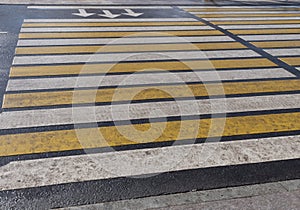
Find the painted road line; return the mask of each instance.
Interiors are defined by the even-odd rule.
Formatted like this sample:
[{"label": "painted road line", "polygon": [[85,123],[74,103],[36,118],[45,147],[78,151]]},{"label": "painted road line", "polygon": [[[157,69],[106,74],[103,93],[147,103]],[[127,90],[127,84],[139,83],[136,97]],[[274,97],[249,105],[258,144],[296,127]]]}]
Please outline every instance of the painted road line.
[{"label": "painted road line", "polygon": [[[273,93],[291,91],[296,91],[300,90],[300,80],[290,80],[282,80],[251,82],[228,82],[221,84],[217,83],[209,84],[172,85],[164,86],[138,87],[118,88],[118,95],[122,95],[122,101],[115,97],[116,91],[116,88],[80,90],[70,91],[37,92],[17,94],[6,94],[3,106],[4,109],[13,108],[47,106],[81,104],[102,103],[111,103],[114,97],[117,99],[113,100],[126,103],[132,99],[131,95],[134,95],[134,101],[141,101],[151,99],[167,99],[185,97],[208,97],[208,90],[210,90],[210,96],[223,94],[222,89],[223,87],[225,95],[238,94],[248,94]],[[172,92],[172,96],[168,95]]]},{"label": "painted road line", "polygon": [[49,10],[51,9],[56,10],[60,9],[64,10],[73,9],[129,9],[127,8],[134,9],[172,9],[172,6],[91,6],[83,6],[79,5],[81,6],[29,6],[26,8],[31,9],[42,9]]},{"label": "painted road line", "polygon": [[227,43],[214,43],[180,44],[170,44],[148,45],[112,45],[100,46],[102,45],[94,46],[71,46],[49,47],[50,46],[44,47],[18,47],[16,50],[16,54],[30,55],[37,54],[49,54],[82,53],[91,53],[122,52],[143,52],[152,51],[156,52],[165,51],[173,51],[194,50],[197,48],[200,50],[234,49],[245,49],[245,46],[237,42],[231,42]]},{"label": "painted road line", "polygon": [[282,48],[284,49],[266,49],[265,51],[273,55],[274,56],[300,56],[300,48],[292,48],[286,49]]},{"label": "painted road line", "polygon": [[[0,136],[0,152],[1,156],[7,156],[51,152],[78,150],[84,148],[90,148],[109,147],[127,145],[133,145],[138,143],[149,142],[149,136],[145,134],[136,136],[140,140],[136,142],[132,139],[130,140],[119,133],[118,129],[130,129],[130,125],[122,125],[118,126],[113,126],[94,128],[83,128],[76,131],[85,137],[85,142],[80,142],[75,130],[69,130],[49,131],[33,133],[16,134],[12,134]],[[160,133],[159,137],[155,140],[155,143],[173,141],[179,141],[196,138],[199,139],[205,139],[209,137],[218,137],[220,132],[209,130],[213,123],[217,123],[226,122],[222,136],[229,137],[248,135],[300,131],[299,112],[290,113],[270,114],[247,116],[207,119],[195,120],[186,120],[151,123],[151,126],[165,128],[162,132],[158,129],[154,131]],[[144,124],[136,124],[135,128],[139,130],[147,130],[150,126],[149,122]],[[197,133],[193,132],[179,132],[182,126],[196,129]],[[99,131],[103,137],[99,139]]]},{"label": "painted road line", "polygon": [[76,45],[109,44],[111,45],[116,44],[151,44],[176,43],[205,42],[226,42],[234,40],[228,37],[220,35],[221,36],[212,36],[184,37],[179,39],[178,37],[147,37],[147,39],[143,38],[135,37],[132,38],[128,37],[116,40],[115,38],[105,38],[73,39],[40,39],[26,40],[22,39],[18,41],[18,46],[48,46],[71,45]]},{"label": "painted road line", "polygon": [[[199,82],[200,79],[203,82],[215,81],[218,79],[224,81],[228,80],[259,79],[283,78],[294,77],[294,75],[283,69],[278,68],[274,69],[259,69],[253,70],[251,69],[247,70],[219,71],[216,73],[215,71],[193,72],[179,72],[171,74],[163,72],[154,74],[150,73],[147,74],[123,75],[95,76],[91,77],[89,76],[71,77],[26,79],[16,79],[8,81],[7,91],[41,90],[62,89],[78,87],[76,88],[85,87],[100,87],[126,85],[141,85],[154,84],[177,83]],[[217,74],[219,78],[215,78]],[[80,79],[80,83],[78,83],[78,79]]]},{"label": "painted road line", "polygon": [[281,58],[279,59],[289,64],[290,65],[296,66],[300,66],[300,57],[284,57],[286,58]]},{"label": "painted road line", "polygon": [[[190,70],[190,66],[191,67],[196,70],[206,70],[211,68],[211,64],[215,69],[228,69],[251,68],[274,67],[278,66],[265,58],[253,58],[251,59],[237,59],[215,60],[210,60],[209,62],[200,60],[196,61],[183,61],[185,62],[172,61],[164,62],[163,66],[161,62],[149,62],[127,63],[119,63],[115,65],[110,69],[108,73],[121,73],[140,72],[142,68],[146,73],[150,71],[150,72],[169,71],[177,71]],[[27,77],[34,76],[69,75],[79,75],[84,66],[79,64],[80,65],[62,65],[40,66],[11,66],[10,77]],[[111,64],[85,64],[84,74],[105,74],[108,68],[110,68]]]},{"label": "painted road line", "polygon": [[227,18],[229,17],[219,18],[205,18],[206,20],[211,21],[260,21],[277,20],[283,21],[281,20],[300,20],[300,17],[271,17],[267,16],[265,17],[235,17]]},{"label": "painted road line", "polygon": [[[30,128],[35,127],[59,125],[70,125],[74,123],[74,114],[77,115],[76,123],[110,122],[115,121],[120,121],[138,119],[159,118],[168,117],[196,115],[204,115],[208,113],[215,114],[222,113],[248,112],[264,110],[295,109],[299,108],[300,94],[290,94],[286,95],[280,95],[244,97],[233,98],[190,100],[160,102],[154,103],[130,104],[121,104],[90,107],[78,107],[53,109],[35,110],[30,110],[14,112],[3,112],[0,116],[0,129]],[[212,104],[219,104],[223,106],[214,110],[211,108]],[[130,109],[130,117],[123,113]],[[158,112],[151,112],[154,110],[161,110]],[[112,112],[114,112],[114,117],[112,117]]]},{"label": "painted road line", "polygon": [[233,25],[235,24],[233,21],[232,25],[218,25],[221,27],[225,29],[269,29],[273,28],[277,30],[277,29],[281,29],[285,28],[289,29],[290,28],[300,28],[300,24],[290,24],[282,25],[284,24],[278,25],[257,25]]},{"label": "painted road line", "polygon": [[228,31],[234,34],[242,35],[246,34],[256,34],[254,35],[263,34],[300,34],[300,28],[294,29],[282,29],[278,28],[280,29],[271,29],[255,30],[230,30]]},{"label": "painted road line", "polygon": [[191,21],[187,22],[178,22],[175,21],[171,22],[82,22],[76,23],[72,22],[66,23],[58,22],[60,23],[25,23],[21,26],[24,28],[37,27],[99,27],[112,26],[116,27],[125,26],[171,26],[176,26],[181,25],[179,26],[189,25],[193,26],[200,25],[205,25],[204,23],[200,22]]},{"label": "painted road line", "polygon": [[221,7],[211,6],[200,6],[194,5],[196,6],[179,6],[179,8],[186,9],[239,9],[269,9],[267,8],[272,9],[299,9],[299,7],[298,6],[288,5],[276,5],[258,6],[226,6],[226,5]]},{"label": "painted road line", "polygon": [[[50,158],[38,160],[12,162],[0,168],[0,173],[5,175],[1,180],[0,189],[7,190],[22,188],[36,187],[66,183],[109,178],[137,176],[143,174],[150,174],[161,173],[170,171],[170,164],[173,171],[191,169],[243,164],[256,163],[263,161],[285,160],[299,158],[298,153],[294,151],[299,149],[299,140],[300,136],[289,136],[285,137],[276,137],[260,139],[255,139],[244,141],[203,144],[177,146],[140,150],[113,152],[115,153],[107,153],[55,158]],[[157,167],[158,158],[169,161],[160,161],[160,167]],[[40,173],[33,174],[27,169],[29,168]],[[178,154],[188,154],[185,158]],[[247,154],[245,154],[245,148],[247,148]],[[101,165],[97,162],[101,159]],[[260,156],[263,151],[264,157]],[[21,183],[16,180],[23,180]],[[146,163],[148,167],[144,167]]]},{"label": "painted road line", "polygon": [[[102,54],[80,55],[61,55],[41,56],[43,55],[35,56],[15,56],[13,63],[15,65],[43,64],[56,64],[79,63],[104,62],[109,62],[132,61],[140,61],[153,60],[160,61],[158,60],[177,59],[202,59],[225,58],[232,58],[255,57],[260,57],[258,54],[251,50],[224,50],[222,51],[207,51],[203,52],[195,51],[166,52],[149,54],[150,53],[140,53],[134,57],[132,53],[110,53]],[[144,56],[140,55],[144,54]]]},{"label": "painted road line", "polygon": [[176,26],[157,26],[137,27],[132,27],[134,26],[128,27],[124,26],[120,27],[63,27],[33,28],[23,28],[21,29],[21,33],[46,32],[103,32],[112,32],[119,31],[121,32],[136,31],[140,32],[145,31],[159,31],[190,30],[211,30],[212,28],[208,26],[182,26],[178,25]]},{"label": "painted road line", "polygon": [[285,17],[299,17],[300,15],[300,13],[299,12],[295,14],[286,14],[288,13],[280,14],[255,14],[255,11],[254,13],[248,14],[239,14],[235,13],[227,14],[210,14],[196,15],[196,16],[204,18],[221,18],[238,17],[243,17],[241,18],[248,17],[274,17],[278,18]]},{"label": "painted road line", "polygon": [[271,42],[265,41],[267,42],[252,42],[250,43],[258,47],[263,48],[283,48],[296,47],[300,47],[300,41],[269,41]]},{"label": "painted road line", "polygon": [[249,20],[247,21],[213,21],[212,23],[216,25],[248,25],[266,24],[296,24],[300,24],[300,20],[269,20],[255,21]]},{"label": "painted road line", "polygon": [[213,30],[205,30],[199,31],[201,30],[192,31],[194,30],[188,31],[159,31],[159,29],[156,30],[158,31],[148,32],[95,32],[76,32],[54,33],[56,32],[50,33],[20,33],[19,36],[20,39],[28,39],[49,38],[95,38],[100,37],[104,38],[115,37],[124,37],[128,36],[135,37],[159,37],[168,36],[166,37],[173,36],[197,36],[218,35],[222,35],[224,34],[219,31]]},{"label": "painted road line", "polygon": [[136,19],[128,18],[108,19],[26,19],[25,18],[24,23],[50,23],[52,22],[57,23],[61,22],[62,23],[73,23],[71,22],[78,23],[83,22],[85,23],[90,22],[88,23],[95,22],[102,22],[100,23],[107,22],[162,22],[171,21],[176,22],[193,21],[197,21],[196,19],[192,18],[182,18],[178,17],[180,18],[140,18]]},{"label": "painted road line", "polygon": [[212,14],[210,15],[218,14],[223,15],[228,14],[229,16],[238,14],[239,15],[243,16],[244,14],[248,15],[249,14],[261,14],[265,15],[270,14],[279,14],[277,15],[282,16],[284,14],[299,14],[300,11],[291,10],[287,11],[280,10],[272,11],[265,11],[252,10],[248,11],[198,11],[190,12],[191,14],[200,15],[205,15]]},{"label": "painted road line", "polygon": [[245,40],[250,41],[257,41],[261,40],[265,41],[278,40],[300,40],[300,34],[268,34],[264,35],[244,35],[238,36]]}]

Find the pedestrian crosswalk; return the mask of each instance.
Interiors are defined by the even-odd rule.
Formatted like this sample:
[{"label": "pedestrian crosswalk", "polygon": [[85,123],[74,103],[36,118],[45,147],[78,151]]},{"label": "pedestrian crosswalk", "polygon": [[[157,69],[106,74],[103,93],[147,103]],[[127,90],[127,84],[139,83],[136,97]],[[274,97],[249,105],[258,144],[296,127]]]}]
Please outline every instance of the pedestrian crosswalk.
[{"label": "pedestrian crosswalk", "polygon": [[[20,32],[3,104],[3,112],[0,116],[0,158],[16,161],[16,165],[28,164],[29,158],[35,169],[56,161],[68,162],[68,158],[85,162],[87,154],[96,153],[104,159],[109,157],[111,161],[120,157],[130,150],[129,154],[148,153],[139,159],[151,162],[151,158],[155,158],[158,151],[168,152],[159,157],[171,160],[170,154],[177,154],[176,150],[184,150],[203,147],[199,145],[214,145],[219,152],[203,165],[196,163],[200,159],[189,161],[190,167],[184,167],[183,162],[176,170],[190,169],[203,166],[203,168],[237,164],[255,163],[300,157],[295,151],[299,145],[294,141],[300,133],[300,83],[298,69],[300,65],[300,18],[299,7],[245,7],[184,6],[175,8],[186,15],[182,17],[158,18],[128,18],[108,19],[103,18],[41,19],[25,19]],[[36,187],[32,180],[24,183],[14,183],[11,187],[0,183],[0,189]],[[71,180],[57,178],[56,182],[42,179],[37,181],[38,185],[62,184]],[[243,147],[248,144],[249,157],[235,157],[235,152]],[[278,141],[285,142],[286,152],[270,153],[265,151],[278,149],[277,145]],[[117,176],[100,172],[96,177],[112,178]],[[260,144],[266,158],[262,156],[256,146]],[[80,177],[75,181],[85,181],[91,178]],[[228,159],[223,163],[219,162],[224,157]],[[22,174],[18,174],[25,179],[31,179]],[[109,151],[106,156],[99,153]],[[115,153],[113,159],[109,152]],[[149,169],[147,173],[157,172]],[[162,170],[158,172],[165,172],[172,169]],[[40,171],[46,171],[48,167]]]}]

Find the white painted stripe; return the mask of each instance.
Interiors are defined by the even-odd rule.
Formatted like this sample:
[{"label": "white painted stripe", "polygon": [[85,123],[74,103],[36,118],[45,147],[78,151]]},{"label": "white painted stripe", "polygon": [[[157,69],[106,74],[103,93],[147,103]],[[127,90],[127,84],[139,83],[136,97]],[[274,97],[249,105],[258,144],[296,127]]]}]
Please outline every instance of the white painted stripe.
[{"label": "white painted stripe", "polygon": [[172,7],[170,6],[28,6],[28,9],[56,9],[54,10],[61,9],[172,9]]},{"label": "white painted stripe", "polygon": [[236,17],[232,18],[203,18],[209,21],[236,21],[243,20],[247,21],[264,20],[299,20],[300,18],[300,17]]},{"label": "white painted stripe", "polygon": [[9,80],[7,88],[7,91],[31,90],[48,89],[63,88],[86,87],[111,86],[126,85],[154,84],[158,84],[182,82],[198,82],[199,80],[204,81],[215,81],[219,79],[215,77],[218,76],[220,80],[228,80],[251,79],[273,78],[290,77],[294,77],[294,75],[283,69],[277,68],[272,69],[240,70],[212,71],[188,72],[166,73],[165,72],[152,74],[146,74],[120,75],[98,76],[87,76],[73,77],[51,78],[23,79],[19,79]]},{"label": "white painted stripe", "polygon": [[179,8],[186,9],[214,9],[231,8],[238,8],[242,9],[243,8],[252,9],[256,10],[255,9],[267,8],[276,9],[292,8],[299,9],[299,7],[297,6],[291,6],[277,5],[273,5],[275,6],[269,5],[271,6],[224,6],[220,7],[202,6],[179,6]]},{"label": "white painted stripe", "polygon": [[242,14],[240,15],[245,14],[296,14],[300,12],[300,11],[285,11],[283,10],[279,11],[281,10],[273,11],[258,11],[255,10],[251,11],[225,11],[209,12],[191,12],[189,13],[196,14]]},{"label": "white painted stripe", "polygon": [[300,28],[300,24],[288,24],[266,25],[234,25],[234,23],[233,21],[233,25],[218,25],[221,27],[225,29],[264,29],[281,28]]},{"label": "white painted stripe", "polygon": [[84,39],[42,39],[26,40],[19,39],[18,46],[41,46],[45,45],[49,46],[68,45],[75,45],[98,44],[112,44],[116,42],[116,40],[118,44],[146,44],[153,43],[151,44],[168,43],[175,43],[182,42],[180,43],[201,42],[212,42],[219,41],[223,42],[234,41],[230,37],[224,36],[201,36],[197,37],[182,37],[179,40],[178,37],[153,37],[141,38],[137,37],[133,38],[128,37],[128,38],[117,39],[113,38],[106,38]]},{"label": "white painted stripe", "polygon": [[21,32],[84,32],[82,31],[91,32],[100,32],[104,31],[106,32],[127,31],[158,31],[179,30],[202,30],[213,29],[209,26],[150,26],[148,27],[60,27],[40,28],[23,28],[22,27]]},{"label": "white painted stripe", "polygon": [[185,51],[175,52],[141,53],[114,53],[98,54],[76,55],[54,55],[40,56],[42,55],[34,56],[15,56],[13,63],[14,65],[37,64],[58,64],[63,63],[102,62],[110,62],[131,61],[158,60],[175,59],[198,59],[221,58],[225,58],[248,57],[260,57],[260,55],[251,50],[233,50],[211,51],[207,51],[203,52],[198,50],[196,51]]},{"label": "white painted stripe", "polygon": [[27,23],[32,23],[30,22],[39,23],[45,23],[50,22],[48,23],[58,22],[56,23],[65,22],[166,22],[164,21],[169,22],[167,21],[174,22],[182,22],[197,21],[196,19],[192,18],[140,18],[136,19],[130,18],[106,19],[102,19],[98,18],[100,19],[25,19],[24,22]]},{"label": "white painted stripe", "polygon": [[91,107],[92,106],[83,107],[31,110],[12,112],[3,112],[0,116],[0,129],[22,128],[31,127],[56,125],[73,124],[75,123],[74,119],[76,119],[76,123],[89,123],[96,122],[117,121],[133,119],[141,119],[162,117],[175,116],[182,116],[206,114],[227,113],[266,110],[300,108],[299,102],[300,100],[300,94],[291,94],[287,95],[243,97],[220,99],[185,100],[180,100],[176,101],[148,103],[134,104],[108,105]]},{"label": "white painted stripe", "polygon": [[0,190],[7,190],[51,185],[74,182],[120,177],[135,176],[146,174],[156,174],[173,171],[223,166],[264,162],[281,160],[296,159],[300,157],[299,151],[300,149],[300,136],[288,136],[282,137],[263,138],[241,141],[187,145],[126,151],[117,151],[105,153],[44,159],[23,161],[15,161],[1,167],[0,172],[3,176],[0,180]]},{"label": "white painted stripe", "polygon": [[0,34],[7,34],[9,32],[0,32]]},{"label": "white painted stripe", "polygon": [[284,49],[265,49],[265,51],[275,56],[300,56],[300,48],[291,48],[287,49],[283,48]]},{"label": "white painted stripe", "polygon": [[265,40],[265,41],[272,40],[293,40],[300,39],[300,34],[274,34],[276,35],[271,34],[269,35],[246,35],[238,36],[248,41]]}]

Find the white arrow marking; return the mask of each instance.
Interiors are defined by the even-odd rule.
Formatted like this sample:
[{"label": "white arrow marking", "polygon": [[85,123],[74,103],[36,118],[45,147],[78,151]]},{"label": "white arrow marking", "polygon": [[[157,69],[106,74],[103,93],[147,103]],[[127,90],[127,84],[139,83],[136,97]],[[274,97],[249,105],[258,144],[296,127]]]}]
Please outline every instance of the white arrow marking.
[{"label": "white arrow marking", "polygon": [[103,13],[105,14],[99,14],[97,15],[109,18],[115,18],[121,15],[122,14],[113,14],[108,10],[103,10]]},{"label": "white arrow marking", "polygon": [[122,14],[130,16],[137,17],[144,14],[145,13],[136,13],[130,9],[126,9],[124,10],[128,13],[122,13]]},{"label": "white arrow marking", "polygon": [[85,9],[78,9],[79,11],[79,13],[73,13],[71,14],[83,17],[88,17],[93,15],[96,13],[87,13]]}]

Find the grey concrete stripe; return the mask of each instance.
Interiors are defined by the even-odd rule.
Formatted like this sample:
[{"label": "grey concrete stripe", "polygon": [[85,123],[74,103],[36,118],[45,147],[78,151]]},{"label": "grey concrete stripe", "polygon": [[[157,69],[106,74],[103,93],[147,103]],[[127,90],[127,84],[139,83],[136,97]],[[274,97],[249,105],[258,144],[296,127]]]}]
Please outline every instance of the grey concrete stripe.
[{"label": "grey concrete stripe", "polygon": [[22,27],[21,32],[69,32],[84,32],[82,31],[89,32],[105,32],[126,31],[138,31],[136,32],[143,31],[159,31],[180,30],[204,30],[213,29],[209,26],[180,26],[179,22],[178,26],[163,26],[135,27],[55,27],[45,28],[47,27],[39,28],[23,28]]},{"label": "grey concrete stripe", "polygon": [[254,25],[234,25],[234,21],[232,24],[233,25],[218,25],[221,27],[225,29],[262,29],[283,28],[300,28],[300,24],[291,24],[269,25],[258,25],[260,24]]},{"label": "grey concrete stripe", "polygon": [[35,110],[29,110],[13,112],[3,112],[0,116],[0,129],[7,129],[33,127],[82,123],[104,122],[111,121],[117,121],[135,119],[155,118],[177,116],[183,116],[207,114],[243,112],[266,110],[300,108],[300,94],[291,94],[287,95],[265,96],[242,97],[221,99],[185,100],[162,102],[135,104],[122,104],[99,106],[93,106],[66,108]]},{"label": "grey concrete stripe", "polygon": [[181,40],[178,39],[178,37],[157,37],[137,38],[139,37],[131,38],[124,38],[120,39],[112,38],[106,38],[84,39],[42,39],[26,40],[22,40],[22,39],[18,41],[18,46],[42,46],[46,45],[48,46],[67,45],[75,45],[98,44],[114,44],[115,42],[118,44],[147,44],[174,43],[183,42],[181,43],[198,42],[223,42],[234,41],[230,37],[224,36],[202,36],[198,37],[181,37]]},{"label": "grey concrete stripe", "polygon": [[248,41],[257,41],[262,40],[266,41],[271,40],[291,40],[300,39],[300,34],[276,34],[276,35],[271,34],[269,35],[244,35],[238,36]]},{"label": "grey concrete stripe", "polygon": [[[121,177],[128,177],[146,174],[158,174],[163,172],[222,166],[264,162],[280,160],[296,159],[300,157],[299,151],[300,149],[300,136],[289,136],[285,137],[278,137],[229,142],[202,144],[178,146],[138,150],[115,152],[65,157],[12,162],[0,168],[0,173],[2,177],[0,180],[0,190],[7,190],[42,186],[74,182]],[[33,170],[38,173],[32,173]]]},{"label": "grey concrete stripe", "polygon": [[300,17],[283,17],[277,16],[279,17],[242,17],[226,18],[228,17],[224,18],[223,17],[221,18],[203,18],[209,21],[235,21],[244,20],[249,21],[253,20],[251,21],[260,20],[300,20]]},{"label": "grey concrete stripe", "polygon": [[136,19],[130,18],[119,18],[117,19],[25,19],[24,22],[27,23],[45,23],[50,22],[48,23],[58,22],[56,23],[65,22],[163,22],[167,21],[182,22],[197,21],[196,19],[192,18],[140,18]]},{"label": "grey concrete stripe", "polygon": [[77,87],[87,87],[110,86],[128,85],[159,84],[169,83],[188,82],[208,81],[225,80],[257,79],[270,78],[293,77],[295,76],[283,69],[277,68],[272,69],[241,70],[223,71],[184,72],[171,73],[165,72],[153,74],[143,74],[121,75],[97,76],[64,77],[58,78],[17,79],[9,80],[7,90],[8,91],[37,90],[42,89],[72,88]]},{"label": "grey concrete stripe", "polygon": [[284,49],[265,49],[265,51],[274,56],[300,56],[300,48],[291,48],[287,49],[283,48]]},{"label": "grey concrete stripe", "polygon": [[206,52],[198,51],[186,51],[174,52],[140,53],[113,53],[99,54],[77,55],[60,55],[38,56],[16,56],[14,59],[13,64],[16,65],[41,64],[58,64],[62,63],[95,62],[109,62],[132,61],[157,60],[155,61],[170,59],[200,59],[219,58],[256,57],[260,55],[251,50],[225,50],[221,51],[204,51]]}]

